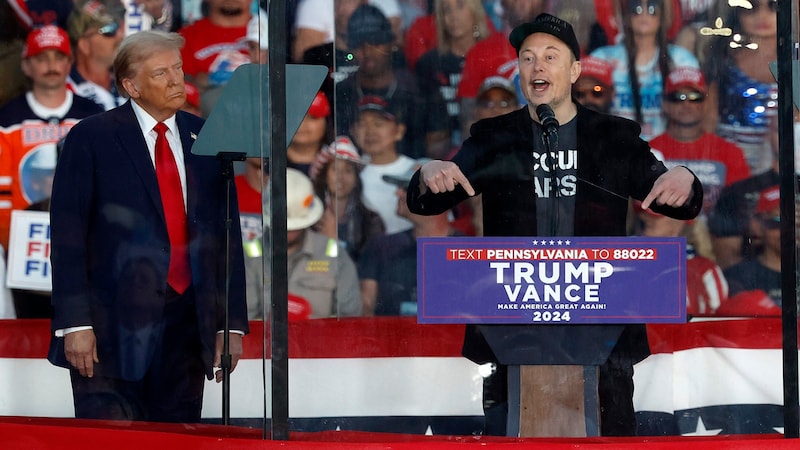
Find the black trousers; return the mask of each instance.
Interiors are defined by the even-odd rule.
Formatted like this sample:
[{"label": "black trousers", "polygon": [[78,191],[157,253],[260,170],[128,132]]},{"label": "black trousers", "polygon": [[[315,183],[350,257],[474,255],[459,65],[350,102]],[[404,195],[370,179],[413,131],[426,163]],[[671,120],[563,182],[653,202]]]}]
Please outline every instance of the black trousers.
[{"label": "black trousers", "polygon": [[193,291],[190,289],[182,295],[168,292],[164,316],[164,332],[162,344],[158,346],[145,376],[140,381],[129,381],[96,375],[92,378],[82,377],[76,369],[70,371],[76,418],[191,423],[199,422],[202,405],[205,373],[201,353]]}]

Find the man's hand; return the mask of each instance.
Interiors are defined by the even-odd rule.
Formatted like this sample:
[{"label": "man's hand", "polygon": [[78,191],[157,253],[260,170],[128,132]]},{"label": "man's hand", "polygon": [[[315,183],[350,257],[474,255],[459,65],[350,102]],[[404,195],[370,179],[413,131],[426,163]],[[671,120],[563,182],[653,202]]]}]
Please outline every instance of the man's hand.
[{"label": "man's hand", "polygon": [[466,192],[470,197],[475,195],[475,191],[466,177],[455,163],[448,161],[434,160],[425,164],[421,167],[420,186],[420,191],[423,195],[428,188],[433,194],[454,191],[457,185],[461,185]]},{"label": "man's hand", "polygon": [[65,354],[68,362],[79,371],[80,375],[91,378],[94,374],[93,365],[100,362],[97,355],[96,338],[92,329],[87,330],[82,330],[69,333],[64,336],[64,342]]},{"label": "man's hand", "polygon": [[[242,335],[238,333],[229,333],[229,350],[231,357],[231,373],[234,371],[243,353]],[[216,338],[215,354],[213,362],[213,366],[221,369],[215,371],[215,379],[218,384],[223,380],[223,371],[221,368],[221,360],[224,343],[224,333],[217,333]]]},{"label": "man's hand", "polygon": [[649,209],[650,205],[655,201],[657,205],[666,205],[674,207],[679,207],[685,204],[690,197],[694,180],[694,176],[687,168],[680,166],[676,166],[663,174],[656,180],[652,189],[642,202],[642,209]]}]

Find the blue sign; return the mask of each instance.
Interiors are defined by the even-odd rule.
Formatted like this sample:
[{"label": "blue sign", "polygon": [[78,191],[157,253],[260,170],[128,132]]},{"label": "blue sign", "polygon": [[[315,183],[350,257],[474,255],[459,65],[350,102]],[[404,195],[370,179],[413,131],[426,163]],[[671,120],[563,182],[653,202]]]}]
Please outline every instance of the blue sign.
[{"label": "blue sign", "polygon": [[653,237],[555,237],[551,238],[451,237],[447,238],[418,238],[418,322],[423,323],[537,324],[569,324],[684,323],[686,319],[686,261],[685,238]]}]

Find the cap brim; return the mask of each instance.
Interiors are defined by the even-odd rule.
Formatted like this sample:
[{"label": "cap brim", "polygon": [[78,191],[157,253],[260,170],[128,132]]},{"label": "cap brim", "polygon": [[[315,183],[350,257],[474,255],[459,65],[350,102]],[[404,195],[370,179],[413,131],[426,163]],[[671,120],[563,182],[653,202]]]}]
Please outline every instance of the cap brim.
[{"label": "cap brim", "polygon": [[680,83],[682,84],[673,85],[668,88],[665,88],[665,94],[670,94],[674,93],[683,89],[688,90],[694,91],[700,93],[704,95],[708,95],[707,89],[698,85],[690,83]]},{"label": "cap brim", "polygon": [[517,93],[515,89],[507,85],[500,83],[492,83],[481,87],[481,88],[476,96],[478,98],[484,95],[493,89],[498,89],[511,94],[516,97]]},{"label": "cap brim", "polygon": [[565,41],[564,38],[554,33],[552,25],[544,22],[528,22],[517,26],[512,31],[509,36],[509,41],[516,51],[518,53],[519,53],[521,46],[527,37],[535,33],[545,33],[555,37],[563,42],[572,53],[576,60],[580,60],[580,49],[573,48],[573,45],[578,45],[578,43],[571,44]]},{"label": "cap brim", "polygon": [[393,35],[390,30],[389,32],[371,33],[362,33],[352,37],[348,42],[348,46],[354,49],[358,48],[366,44],[375,45],[382,45],[391,43],[395,40]]},{"label": "cap brim", "polygon": [[379,107],[370,105],[365,105],[367,106],[362,106],[358,108],[359,114],[370,112],[378,114],[385,118],[389,120],[397,121],[397,117],[391,112],[384,108]]},{"label": "cap brim", "polygon": [[394,185],[401,188],[407,188],[410,181],[410,179],[404,177],[400,177],[392,175],[383,175],[382,177],[383,181]]}]

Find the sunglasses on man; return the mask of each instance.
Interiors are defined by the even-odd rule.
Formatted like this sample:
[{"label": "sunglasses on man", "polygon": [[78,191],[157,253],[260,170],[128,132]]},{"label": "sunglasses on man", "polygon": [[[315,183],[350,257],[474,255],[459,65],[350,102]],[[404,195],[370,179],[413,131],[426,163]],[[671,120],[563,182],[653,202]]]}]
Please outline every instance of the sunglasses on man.
[{"label": "sunglasses on man", "polygon": [[643,5],[641,1],[633,0],[628,3],[630,13],[635,16],[646,14],[653,16],[658,13],[658,9],[661,5],[661,2],[656,0],[649,0]]},{"label": "sunglasses on man", "polygon": [[761,217],[761,221],[765,228],[770,229],[779,229],[780,227],[780,216],[774,216],[770,217]]},{"label": "sunglasses on man", "polygon": [[573,90],[573,95],[576,99],[580,100],[586,97],[590,96],[596,99],[601,99],[607,94],[607,90],[604,86],[596,85],[589,89],[581,90],[577,89]]},{"label": "sunglasses on man", "polygon": [[511,101],[504,100],[496,101],[487,100],[483,101],[479,101],[477,104],[478,107],[486,109],[503,108],[503,109],[508,108],[513,105]]},{"label": "sunglasses on man", "polygon": [[692,92],[684,93],[676,92],[666,96],[665,99],[672,103],[679,103],[686,102],[697,103],[704,102],[705,98],[704,94],[697,92]]},{"label": "sunglasses on man", "polygon": [[100,27],[97,31],[97,33],[105,37],[113,37],[116,35],[119,28],[119,24],[115,21]]}]

